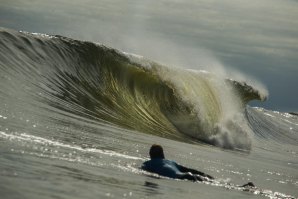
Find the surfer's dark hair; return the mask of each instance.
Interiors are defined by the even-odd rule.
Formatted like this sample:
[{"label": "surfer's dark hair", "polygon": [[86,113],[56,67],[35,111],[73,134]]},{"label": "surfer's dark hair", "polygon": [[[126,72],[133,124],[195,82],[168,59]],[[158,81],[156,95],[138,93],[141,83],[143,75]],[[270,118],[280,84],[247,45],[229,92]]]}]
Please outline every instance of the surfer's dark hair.
[{"label": "surfer's dark hair", "polygon": [[153,144],[150,149],[150,150],[149,154],[151,159],[156,158],[160,158],[164,159],[165,158],[164,154],[163,149],[160,145],[154,144]]}]

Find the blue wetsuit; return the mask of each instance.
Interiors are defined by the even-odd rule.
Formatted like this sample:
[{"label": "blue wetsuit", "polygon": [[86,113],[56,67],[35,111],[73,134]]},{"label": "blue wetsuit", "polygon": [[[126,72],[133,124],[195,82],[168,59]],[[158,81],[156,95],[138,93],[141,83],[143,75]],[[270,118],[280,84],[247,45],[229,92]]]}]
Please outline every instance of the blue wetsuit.
[{"label": "blue wetsuit", "polygon": [[185,179],[195,181],[202,181],[207,180],[203,178],[206,177],[211,180],[211,179],[215,179],[213,177],[202,172],[192,169],[183,166],[178,164],[174,161],[169,160],[161,158],[154,158],[145,162],[144,162],[141,168],[144,170],[158,174],[166,177],[180,179]]},{"label": "blue wetsuit", "polygon": [[179,170],[179,166],[176,162],[165,159],[159,158],[154,158],[143,163],[142,168],[143,169],[150,172],[157,173],[157,174],[171,178],[179,178],[183,175],[185,175]]}]

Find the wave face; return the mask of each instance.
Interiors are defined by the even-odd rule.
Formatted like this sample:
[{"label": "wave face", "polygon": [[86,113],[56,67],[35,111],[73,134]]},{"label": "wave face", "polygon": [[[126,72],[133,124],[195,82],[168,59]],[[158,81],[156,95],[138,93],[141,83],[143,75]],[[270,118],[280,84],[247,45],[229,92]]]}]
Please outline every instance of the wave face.
[{"label": "wave face", "polygon": [[0,33],[0,57],[2,85],[1,96],[6,99],[19,98],[29,104],[39,103],[41,108],[58,111],[62,114],[78,115],[116,126],[172,139],[188,142],[203,142],[225,148],[247,150],[251,149],[251,139],[252,131],[248,124],[244,109],[247,102],[254,99],[263,100],[267,97],[254,88],[245,83],[223,78],[209,72],[185,70],[161,65],[136,55],[126,53],[101,45],[89,42],[75,40],[63,37],[12,31],[3,28]]}]

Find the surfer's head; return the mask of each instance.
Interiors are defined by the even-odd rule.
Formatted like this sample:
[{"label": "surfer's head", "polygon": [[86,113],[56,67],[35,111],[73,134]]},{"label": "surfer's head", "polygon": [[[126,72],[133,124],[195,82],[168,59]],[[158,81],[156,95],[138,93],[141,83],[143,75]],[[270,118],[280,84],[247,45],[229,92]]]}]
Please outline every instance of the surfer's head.
[{"label": "surfer's head", "polygon": [[149,151],[150,157],[151,159],[158,158],[164,159],[165,158],[164,154],[163,149],[160,145],[153,144],[150,149],[150,153]]}]

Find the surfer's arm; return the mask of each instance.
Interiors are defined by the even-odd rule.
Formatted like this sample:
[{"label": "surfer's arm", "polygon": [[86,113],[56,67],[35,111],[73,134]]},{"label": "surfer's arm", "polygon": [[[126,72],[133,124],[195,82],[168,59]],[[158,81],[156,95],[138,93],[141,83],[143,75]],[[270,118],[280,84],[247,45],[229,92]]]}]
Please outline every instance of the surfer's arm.
[{"label": "surfer's arm", "polygon": [[193,174],[203,176],[201,177],[206,177],[210,179],[214,179],[215,178],[211,176],[200,171],[190,168],[185,167],[181,165],[177,164],[177,166],[179,170],[180,171],[184,173],[185,173],[189,172]]},{"label": "surfer's arm", "polygon": [[204,173],[197,170],[185,167],[181,165],[177,164],[179,170],[184,173],[191,172],[189,173],[195,174],[202,175],[203,177]]}]

